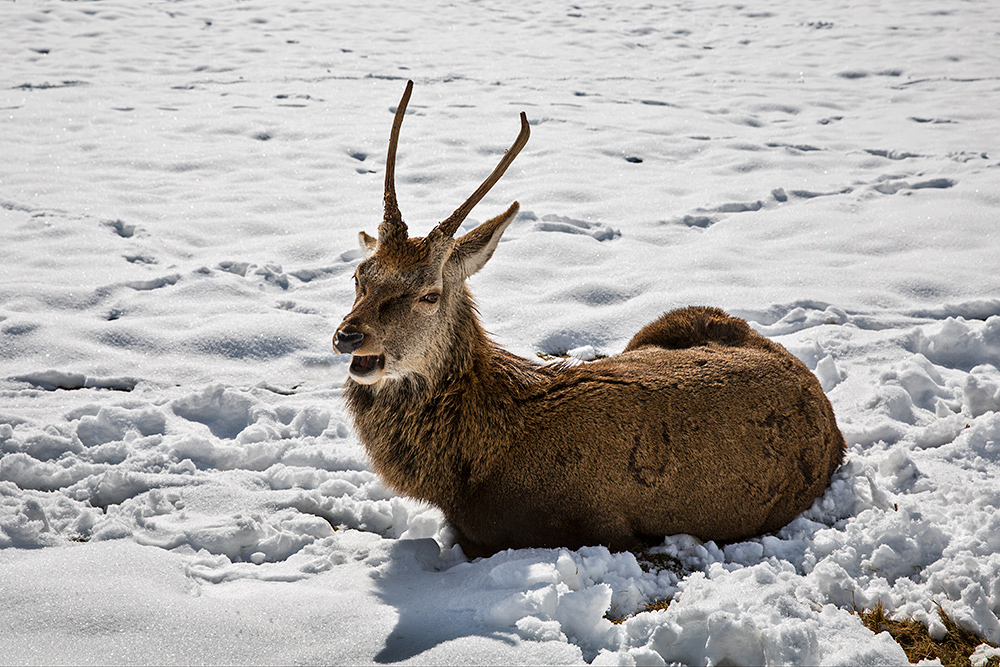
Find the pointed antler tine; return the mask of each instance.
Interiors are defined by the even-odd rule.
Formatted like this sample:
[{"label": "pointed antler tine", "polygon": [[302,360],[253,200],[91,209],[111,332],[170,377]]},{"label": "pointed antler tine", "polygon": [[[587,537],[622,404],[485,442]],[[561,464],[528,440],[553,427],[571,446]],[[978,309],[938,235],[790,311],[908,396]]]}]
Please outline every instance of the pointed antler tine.
[{"label": "pointed antler tine", "polygon": [[400,212],[395,192],[394,175],[395,162],[399,133],[407,105],[412,91],[413,81],[409,80],[407,84],[403,96],[397,106],[391,131],[387,156],[385,176],[384,213],[383,221],[379,228],[379,241],[400,237],[404,240],[407,236],[407,229]]},{"label": "pointed antler tine", "polygon": [[434,233],[448,237],[452,237],[470,212],[498,181],[516,157],[526,144],[530,135],[530,130],[525,112],[520,112],[521,128],[517,137],[492,173],[466,201],[450,216],[435,228]]}]

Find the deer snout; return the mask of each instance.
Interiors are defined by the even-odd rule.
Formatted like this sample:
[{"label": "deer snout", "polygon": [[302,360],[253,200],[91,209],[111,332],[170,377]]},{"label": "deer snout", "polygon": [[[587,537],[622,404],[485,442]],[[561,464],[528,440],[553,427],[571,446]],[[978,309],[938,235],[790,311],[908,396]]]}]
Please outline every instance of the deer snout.
[{"label": "deer snout", "polygon": [[362,346],[365,336],[361,331],[352,331],[338,330],[335,335],[333,343],[334,348],[338,353],[345,354],[352,353]]}]

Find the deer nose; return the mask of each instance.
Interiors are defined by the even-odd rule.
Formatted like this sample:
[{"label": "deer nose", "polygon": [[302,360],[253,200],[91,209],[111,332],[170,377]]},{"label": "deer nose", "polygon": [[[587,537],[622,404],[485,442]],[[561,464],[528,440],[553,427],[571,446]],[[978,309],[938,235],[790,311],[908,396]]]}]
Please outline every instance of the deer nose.
[{"label": "deer nose", "polygon": [[333,344],[336,351],[342,354],[352,353],[362,345],[364,338],[364,334],[360,332],[350,332],[338,331],[335,336]]}]

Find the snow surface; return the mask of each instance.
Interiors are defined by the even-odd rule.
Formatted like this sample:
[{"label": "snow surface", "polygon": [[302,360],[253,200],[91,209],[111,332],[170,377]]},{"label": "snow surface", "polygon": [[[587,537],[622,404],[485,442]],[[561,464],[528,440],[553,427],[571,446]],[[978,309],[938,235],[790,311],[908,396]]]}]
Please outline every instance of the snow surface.
[{"label": "snow surface", "polygon": [[[962,626],[1000,642],[1000,196],[999,191],[1000,15],[991,2],[721,4],[694,0],[667,3],[449,2],[392,3],[35,0],[0,3],[0,595],[0,663],[308,663],[887,664],[906,660],[887,634],[872,634],[849,611],[882,602],[890,612],[919,618],[939,635],[938,605]],[[693,304],[722,306],[790,349],[815,371],[830,397],[851,450],[823,498],[779,533],[724,546],[672,535],[656,550],[678,558],[682,570],[644,571],[633,556],[595,549],[514,551],[467,563],[437,510],[393,494],[373,475],[341,402],[347,360],[332,353],[330,336],[351,303],[357,231],[374,232],[381,215],[383,157],[394,107],[408,77],[417,82],[401,137],[397,173],[402,212],[420,235],[467,197],[514,138],[521,109],[532,122],[532,140],[465,229],[520,200],[523,210],[489,265],[471,281],[486,326],[503,345],[521,354],[612,354],[662,310]],[[609,622],[666,597],[669,608]]]}]

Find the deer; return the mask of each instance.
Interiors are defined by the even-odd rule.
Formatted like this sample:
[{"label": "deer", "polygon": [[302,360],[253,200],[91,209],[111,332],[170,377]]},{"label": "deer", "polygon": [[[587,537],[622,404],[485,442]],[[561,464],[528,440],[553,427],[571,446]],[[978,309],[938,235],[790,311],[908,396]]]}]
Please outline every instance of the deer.
[{"label": "deer", "polygon": [[505,549],[604,546],[613,551],[637,551],[663,542],[664,537],[680,533],[727,544],[780,530],[823,494],[847,447],[830,404],[816,377],[803,362],[741,320],[713,307],[694,306],[668,311],[638,331],[621,353],[590,362],[545,364],[520,357],[497,345],[484,330],[466,280],[484,267],[519,211],[519,203],[456,238],[457,229],[526,145],[531,130],[525,113],[520,113],[521,131],[492,173],[458,209],[423,237],[410,237],[398,206],[393,175],[399,131],[414,83],[409,82],[395,111],[385,167],[384,215],[375,237],[359,232],[364,257],[354,270],[355,302],[333,336],[335,352],[352,355],[343,395],[357,432],[375,471],[393,491],[439,506],[467,558],[487,557]]}]

